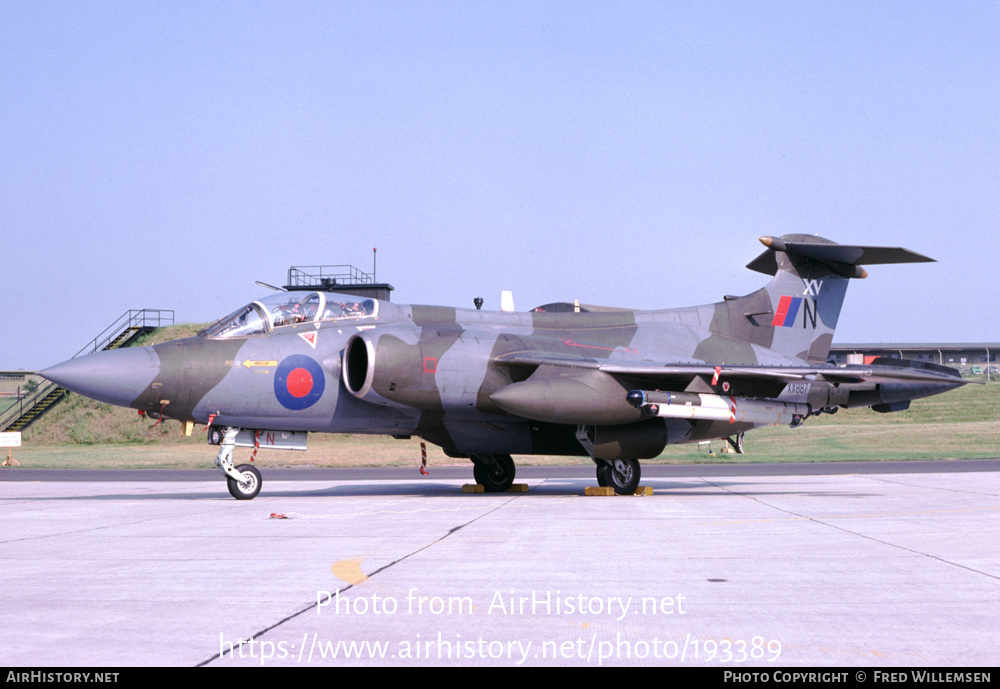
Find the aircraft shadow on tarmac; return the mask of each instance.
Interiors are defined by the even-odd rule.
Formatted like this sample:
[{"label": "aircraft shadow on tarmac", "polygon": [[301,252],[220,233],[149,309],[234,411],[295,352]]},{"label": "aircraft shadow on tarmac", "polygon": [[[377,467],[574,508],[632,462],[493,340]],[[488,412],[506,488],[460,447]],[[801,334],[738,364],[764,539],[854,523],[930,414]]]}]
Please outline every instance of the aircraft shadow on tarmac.
[{"label": "aircraft shadow on tarmac", "polygon": [[[270,489],[259,494],[261,499],[275,498],[402,497],[445,498],[464,497],[470,500],[527,497],[584,497],[584,489],[594,482],[580,479],[561,479],[557,478],[535,483],[526,492],[476,493],[463,493],[461,486],[454,482],[408,481],[353,481],[327,485],[306,486],[286,489]],[[701,481],[695,485],[690,482],[653,478],[642,483],[655,489],[652,496],[638,496],[646,499],[669,498],[701,499],[723,497],[809,496],[813,497],[866,498],[879,497],[878,493],[851,491],[810,490],[808,481],[796,482],[786,488],[775,489],[772,483],[760,482],[713,480],[709,482]],[[102,494],[57,496],[6,496],[2,501],[138,501],[183,500],[229,500],[229,494],[224,490],[212,490],[205,492],[118,492]],[[607,496],[622,499],[636,499],[631,496]],[[605,496],[592,496],[597,500]]]}]

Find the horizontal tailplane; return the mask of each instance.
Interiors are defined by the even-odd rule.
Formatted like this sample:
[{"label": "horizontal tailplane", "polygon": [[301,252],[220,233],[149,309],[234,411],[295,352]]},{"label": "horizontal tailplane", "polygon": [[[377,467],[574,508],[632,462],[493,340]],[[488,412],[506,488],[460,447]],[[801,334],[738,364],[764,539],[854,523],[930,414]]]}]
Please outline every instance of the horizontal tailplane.
[{"label": "horizontal tailplane", "polygon": [[761,237],[760,242],[769,248],[746,267],[759,272],[775,276],[780,266],[775,252],[783,252],[791,256],[798,256],[822,263],[834,273],[849,278],[863,278],[867,276],[867,272],[859,266],[865,265],[903,263],[934,262],[934,260],[921,254],[902,248],[836,244],[818,237],[803,235],[789,235],[780,238],[770,237]]}]

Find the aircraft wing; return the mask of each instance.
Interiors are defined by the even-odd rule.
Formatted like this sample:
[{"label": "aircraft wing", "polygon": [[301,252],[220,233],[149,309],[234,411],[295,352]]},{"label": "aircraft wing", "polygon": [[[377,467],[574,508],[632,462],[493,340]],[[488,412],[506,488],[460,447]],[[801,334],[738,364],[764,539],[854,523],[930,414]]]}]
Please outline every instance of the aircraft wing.
[{"label": "aircraft wing", "polygon": [[942,382],[961,378],[958,371],[946,367],[917,362],[888,359],[878,359],[870,365],[826,366],[753,366],[713,365],[705,363],[659,363],[648,361],[612,361],[571,357],[541,352],[506,353],[495,358],[495,362],[515,365],[536,366],[544,365],[597,370],[609,374],[653,379],[689,381],[698,376],[727,380],[766,381],[825,381],[838,383],[851,382]]},{"label": "aircraft wing", "polygon": [[720,379],[777,380],[792,382],[802,380],[824,380],[830,382],[941,382],[945,379],[958,377],[958,374],[915,368],[880,365],[836,367],[736,366],[684,365],[674,365],[657,366],[609,363],[598,366],[600,370],[613,375],[617,374],[656,378],[669,378],[718,375]]}]

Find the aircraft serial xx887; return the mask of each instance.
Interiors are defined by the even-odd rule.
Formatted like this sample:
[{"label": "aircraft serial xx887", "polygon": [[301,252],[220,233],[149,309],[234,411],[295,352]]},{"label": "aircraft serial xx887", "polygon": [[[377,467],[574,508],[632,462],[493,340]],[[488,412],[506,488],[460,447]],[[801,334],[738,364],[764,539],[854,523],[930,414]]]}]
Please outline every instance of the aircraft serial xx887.
[{"label": "aircraft serial xx887", "polygon": [[868,365],[834,366],[826,362],[848,282],[868,275],[861,265],[932,261],[906,249],[838,244],[815,236],[761,237],[766,250],[746,267],[774,277],[766,286],[748,295],[702,306],[661,310],[639,310],[552,304],[524,313],[399,304],[326,292],[279,292],[249,304],[193,337],[145,347],[94,353],[53,366],[41,374],[65,388],[104,402],[135,408],[149,416],[209,425],[209,441],[220,446],[216,461],[236,499],[252,499],[261,489],[260,473],[251,464],[233,466],[234,446],[253,446],[264,433],[273,445],[303,450],[307,432],[378,434],[421,438],[441,446],[447,455],[471,459],[476,481],[490,491],[505,491],[515,478],[513,455],[582,455],[594,460],[598,483],[623,494],[637,490],[641,460],[655,457],[672,444],[740,437],[748,429],[779,424],[797,425],[810,416],[860,406],[883,412],[905,410],[911,401],[963,385],[957,370],[920,362],[878,359]]}]

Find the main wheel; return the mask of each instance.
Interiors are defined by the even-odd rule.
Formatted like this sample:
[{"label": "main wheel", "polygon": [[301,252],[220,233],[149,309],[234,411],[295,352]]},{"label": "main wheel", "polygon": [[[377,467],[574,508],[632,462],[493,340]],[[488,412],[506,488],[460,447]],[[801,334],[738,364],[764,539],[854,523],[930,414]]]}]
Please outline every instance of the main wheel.
[{"label": "main wheel", "polygon": [[245,464],[237,467],[235,469],[243,475],[243,481],[238,481],[230,477],[227,477],[228,488],[231,495],[238,500],[250,500],[257,496],[260,491],[262,482],[260,472],[253,466],[249,464]]},{"label": "main wheel", "polygon": [[[612,486],[618,495],[632,495],[637,491],[640,480],[640,466],[638,460],[630,459],[616,459],[604,464],[608,469],[606,474],[608,485]],[[601,478],[599,470],[598,479],[600,483]]]},{"label": "main wheel", "polygon": [[484,486],[485,492],[504,492],[512,485],[515,477],[516,469],[512,458],[508,455],[493,455],[496,465],[492,466],[485,460],[474,461],[474,477],[477,483]]},{"label": "main wheel", "polygon": [[610,475],[612,470],[610,464],[604,461],[598,460],[596,468],[596,474],[598,485],[601,487],[607,487],[612,485],[612,480]]}]

